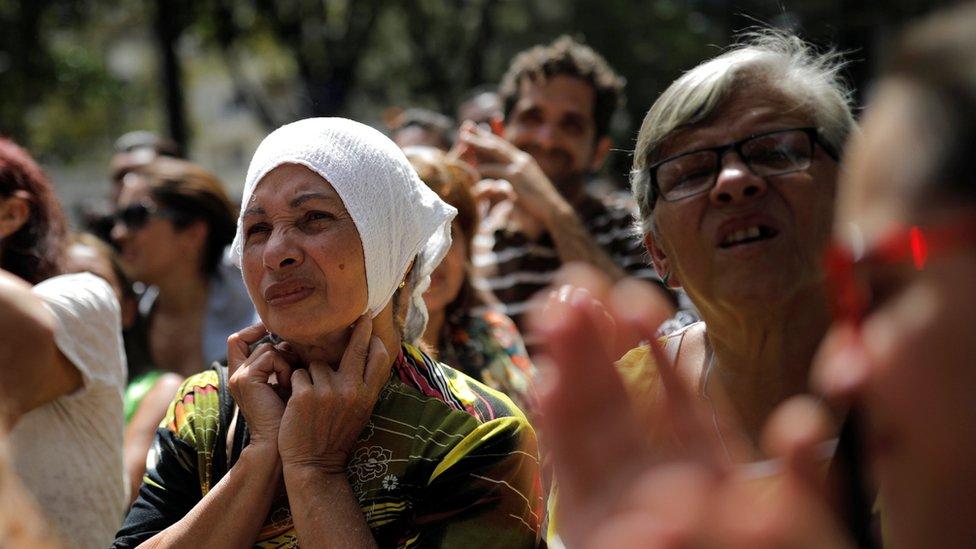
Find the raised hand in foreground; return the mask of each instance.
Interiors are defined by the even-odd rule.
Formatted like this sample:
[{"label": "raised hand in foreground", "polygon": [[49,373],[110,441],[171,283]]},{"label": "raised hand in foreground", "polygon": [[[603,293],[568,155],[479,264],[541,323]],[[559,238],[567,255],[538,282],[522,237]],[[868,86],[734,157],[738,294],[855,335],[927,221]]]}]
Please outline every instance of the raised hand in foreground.
[{"label": "raised hand in foreground", "polygon": [[[533,319],[533,327],[545,341],[548,358],[547,384],[541,394],[544,433],[554,462],[558,491],[554,521],[564,543],[570,547],[846,547],[851,545],[829,510],[818,471],[819,449],[828,431],[828,421],[819,404],[803,396],[786,401],[768,421],[763,438],[764,452],[776,461],[765,462],[766,475],[776,475],[776,479],[757,479],[756,467],[730,465],[703,406],[678,375],[653,336],[666,314],[658,295],[638,281],[625,280],[614,287],[592,269],[573,267],[563,273],[564,284]],[[651,418],[636,417],[613,361],[641,341],[648,342],[659,368],[664,397]],[[678,450],[659,451],[651,442],[652,431],[676,438]]]}]

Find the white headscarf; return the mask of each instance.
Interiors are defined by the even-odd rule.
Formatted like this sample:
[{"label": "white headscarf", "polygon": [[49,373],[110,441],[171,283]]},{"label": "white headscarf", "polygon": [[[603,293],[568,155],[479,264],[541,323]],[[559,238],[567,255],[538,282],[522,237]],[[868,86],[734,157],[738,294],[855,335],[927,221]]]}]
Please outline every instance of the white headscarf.
[{"label": "white headscarf", "polygon": [[[416,259],[411,278],[417,282],[412,291],[404,335],[407,342],[419,339],[426,327],[427,311],[422,297],[430,282],[430,275],[446,254],[451,244],[450,228],[457,211],[422,182],[400,149],[382,133],[366,125],[344,118],[309,118],[285,125],[268,135],[259,146],[250,163],[243,192],[241,213],[246,210],[256,187],[269,172],[280,165],[288,163],[306,166],[329,182],[335,189],[357,227],[364,251],[368,298],[367,310],[373,318],[386,306],[404,277],[411,260]],[[241,215],[231,250],[232,259],[240,267],[243,248],[243,228]]]}]

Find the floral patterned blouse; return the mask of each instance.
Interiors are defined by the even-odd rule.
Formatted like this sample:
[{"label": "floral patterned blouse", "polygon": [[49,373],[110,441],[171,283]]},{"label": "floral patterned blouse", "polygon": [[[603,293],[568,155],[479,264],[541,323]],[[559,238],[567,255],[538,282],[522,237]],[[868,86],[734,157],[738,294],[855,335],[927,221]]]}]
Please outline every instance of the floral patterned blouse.
[{"label": "floral patterned blouse", "polygon": [[489,310],[479,313],[454,315],[445,322],[445,328],[440,340],[438,355],[440,361],[455,368],[510,397],[520,408],[531,415],[536,409],[536,396],[533,386],[536,370],[529,357],[523,340],[513,321],[507,316],[499,312]]},{"label": "floral patterned blouse", "polygon": [[[539,466],[535,434],[522,412],[506,396],[431,358],[413,346],[404,344],[370,418],[351,453],[346,475],[379,547],[533,547],[537,544],[542,506]],[[220,377],[215,369],[189,377],[180,388],[156,434],[140,493],[117,536],[114,547],[134,547],[184,517],[217,482],[214,465],[226,454],[226,433],[221,432],[221,402]],[[255,542],[255,547],[299,547],[286,494],[275,500]]]}]

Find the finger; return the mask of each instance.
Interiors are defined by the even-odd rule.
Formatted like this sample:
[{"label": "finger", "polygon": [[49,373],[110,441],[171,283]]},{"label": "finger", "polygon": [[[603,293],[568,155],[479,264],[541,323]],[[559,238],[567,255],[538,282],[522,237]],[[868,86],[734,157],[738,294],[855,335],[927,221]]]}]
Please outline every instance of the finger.
[{"label": "finger", "polygon": [[480,162],[478,165],[478,170],[482,177],[497,180],[503,180],[507,182],[511,185],[510,181],[512,175],[509,169],[510,163],[490,162]]},{"label": "finger", "polygon": [[390,376],[390,356],[383,343],[378,336],[372,336],[370,342],[369,353],[364,374],[364,380],[368,394],[374,397],[378,394]]},{"label": "finger", "polygon": [[645,281],[634,278],[626,278],[611,288],[607,301],[610,312],[615,321],[617,328],[616,353],[621,355],[643,342],[648,342],[655,339],[657,331],[661,324],[671,316],[671,306],[660,292]]},{"label": "finger", "polygon": [[516,196],[513,187],[507,180],[501,179],[482,179],[472,187],[472,193],[476,201],[482,201],[487,200],[492,202],[503,199],[514,199]]},{"label": "finger", "polygon": [[811,375],[811,384],[819,392],[839,404],[848,404],[861,387],[865,384],[870,374],[870,361],[861,344],[859,332],[853,324],[847,323],[832,328],[822,343],[814,359],[814,364]]},{"label": "finger", "polygon": [[330,390],[332,383],[332,379],[335,374],[335,372],[331,366],[324,362],[312,361],[307,368],[312,385],[323,392]]},{"label": "finger", "polygon": [[294,368],[298,367],[300,368],[305,366],[305,363],[292,345],[286,342],[282,342],[274,345],[274,350],[287,362]]},{"label": "finger", "polygon": [[[526,317],[530,331],[545,330],[549,326],[553,326],[561,320],[564,310],[558,303],[569,305],[574,302],[579,303],[588,298],[600,301],[604,299],[611,282],[601,273],[588,265],[577,262],[573,262],[566,265],[557,272],[549,289],[538,293],[533,298],[536,305],[527,309]],[[596,320],[601,323],[606,319],[602,312]],[[578,289],[585,290],[579,293]]]},{"label": "finger", "polygon": [[342,381],[352,382],[357,385],[362,383],[364,376],[364,371],[369,352],[370,340],[372,333],[372,322],[368,314],[364,314],[357,321],[341,359],[338,371],[338,376]]},{"label": "finger", "polygon": [[649,346],[655,361],[664,392],[664,415],[662,419],[675,435],[688,454],[682,457],[722,470],[728,466],[727,457],[713,434],[714,426],[709,424],[701,404],[694,396],[680,377],[673,363],[665,352],[661,343],[656,340],[651,340]]},{"label": "finger", "polygon": [[292,373],[290,380],[293,394],[308,391],[314,386],[308,370],[304,369],[295,369]]},{"label": "finger", "polygon": [[236,369],[244,359],[248,357],[250,353],[249,350],[251,345],[259,340],[267,334],[267,330],[263,323],[259,322],[229,336],[227,341],[228,347],[227,355],[228,359],[228,366]]},{"label": "finger", "polygon": [[808,395],[801,395],[787,400],[774,411],[763,430],[762,445],[767,456],[780,458],[785,465],[789,475],[806,485],[808,489],[818,492],[822,489],[821,466],[824,460],[823,451],[825,442],[836,435],[836,426],[824,405]]},{"label": "finger", "polygon": [[[554,320],[540,332],[549,353],[541,360],[547,369],[548,386],[540,400],[543,418],[543,431],[547,433],[548,441],[555,462],[557,475],[568,497],[586,498],[609,463],[626,462],[642,459],[643,436],[633,419],[629,398],[610,358],[601,343],[593,341],[594,302],[590,300],[575,304],[561,300],[554,303]],[[579,437],[580,432],[595,433],[589,437]]]},{"label": "finger", "polygon": [[286,390],[290,390],[290,380],[292,372],[291,366],[272,348],[255,359],[248,361],[246,381],[253,382],[268,383],[273,374],[277,382]]},{"label": "finger", "polygon": [[508,142],[499,137],[483,131],[478,128],[473,128],[472,131],[463,133],[459,136],[459,140],[467,146],[468,151],[475,154],[479,160],[478,167],[479,173],[485,163],[496,163],[507,164],[512,161],[512,152]]},{"label": "finger", "polygon": [[241,361],[233,365],[233,370],[231,370],[231,363],[228,364],[228,377],[233,380],[237,376],[246,379],[250,374],[248,366],[259,358],[265,354],[274,350],[274,348],[271,344],[266,342],[258,345],[251,351],[248,357]]}]

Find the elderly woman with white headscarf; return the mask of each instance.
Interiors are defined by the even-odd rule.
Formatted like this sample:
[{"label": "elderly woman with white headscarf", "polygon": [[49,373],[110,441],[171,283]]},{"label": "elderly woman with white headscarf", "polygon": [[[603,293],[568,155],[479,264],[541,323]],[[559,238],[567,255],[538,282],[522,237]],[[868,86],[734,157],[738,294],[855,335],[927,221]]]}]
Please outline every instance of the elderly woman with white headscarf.
[{"label": "elderly woman with white headscarf", "polygon": [[427,318],[422,299],[430,274],[450,246],[450,224],[455,212],[420,181],[401,151],[378,131],[350,120],[321,118],[294,122],[271,133],[258,148],[249,168],[233,252],[262,323],[236,333],[228,342],[228,366],[192,376],[183,384],[156,436],[141,492],[117,537],[115,546],[299,546],[532,546],[536,542],[541,504],[535,434],[522,413],[506,397],[435,361],[410,343],[422,335]]}]

